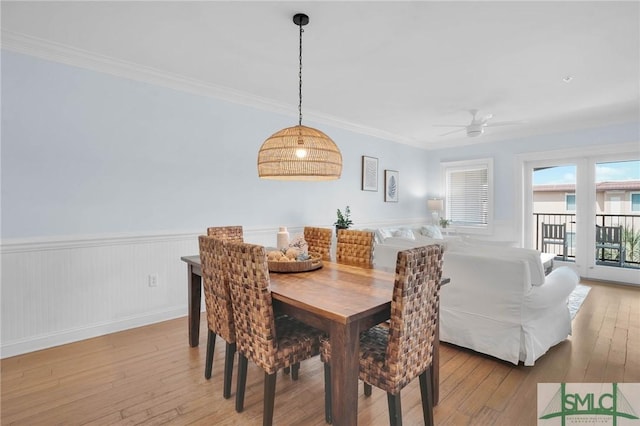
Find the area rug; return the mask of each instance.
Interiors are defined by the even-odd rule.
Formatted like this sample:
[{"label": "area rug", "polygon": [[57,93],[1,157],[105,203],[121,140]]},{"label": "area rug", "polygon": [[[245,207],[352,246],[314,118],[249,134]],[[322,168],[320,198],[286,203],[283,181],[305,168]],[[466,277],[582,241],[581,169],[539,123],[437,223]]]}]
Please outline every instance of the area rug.
[{"label": "area rug", "polygon": [[568,301],[568,307],[570,311],[572,321],[574,319],[577,313],[587,296],[591,288],[589,286],[578,284],[574,290],[569,296]]}]

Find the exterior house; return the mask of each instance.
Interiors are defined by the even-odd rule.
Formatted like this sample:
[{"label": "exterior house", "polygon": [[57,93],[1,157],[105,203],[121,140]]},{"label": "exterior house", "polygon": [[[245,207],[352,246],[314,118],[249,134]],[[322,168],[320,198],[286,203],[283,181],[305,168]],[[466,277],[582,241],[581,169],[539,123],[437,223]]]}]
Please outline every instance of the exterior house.
[{"label": "exterior house", "polygon": [[[634,180],[627,181],[609,181],[596,183],[596,197],[595,222],[596,226],[622,226],[621,242],[625,247],[625,263],[629,266],[637,267],[640,260],[638,253],[638,241],[640,233],[640,181]],[[551,184],[549,185],[537,185],[533,187],[533,209],[536,226],[534,230],[534,238],[538,249],[542,248],[542,234],[541,228],[543,223],[552,224],[565,224],[568,243],[568,257],[575,257],[576,225],[576,184]],[[617,252],[613,253],[609,251],[599,250],[597,254],[600,261],[618,259],[621,254]]]},{"label": "exterior house", "polygon": [[[623,215],[640,215],[640,181],[613,181],[596,183],[596,214]],[[537,185],[533,187],[533,196],[534,212],[541,213],[571,213],[576,211],[575,184],[558,184],[556,185]]]}]

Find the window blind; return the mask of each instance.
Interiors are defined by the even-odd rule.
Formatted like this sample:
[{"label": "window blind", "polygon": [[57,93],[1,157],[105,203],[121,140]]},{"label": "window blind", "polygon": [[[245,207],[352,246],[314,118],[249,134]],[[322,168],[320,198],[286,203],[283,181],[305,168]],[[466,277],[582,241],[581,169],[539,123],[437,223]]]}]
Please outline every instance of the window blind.
[{"label": "window blind", "polygon": [[453,170],[447,170],[447,206],[448,218],[454,225],[469,226],[487,226],[489,213],[489,193],[488,168],[483,166],[474,168]]}]

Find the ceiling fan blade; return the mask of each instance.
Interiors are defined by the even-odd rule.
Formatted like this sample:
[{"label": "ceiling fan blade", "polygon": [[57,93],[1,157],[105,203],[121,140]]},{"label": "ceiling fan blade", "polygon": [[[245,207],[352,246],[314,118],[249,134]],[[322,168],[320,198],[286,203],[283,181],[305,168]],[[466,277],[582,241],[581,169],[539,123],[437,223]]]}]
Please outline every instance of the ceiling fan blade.
[{"label": "ceiling fan blade", "polygon": [[502,122],[491,122],[486,124],[488,128],[489,127],[495,127],[500,126],[513,125],[522,124],[525,122],[521,121],[504,121]]},{"label": "ceiling fan blade", "polygon": [[433,127],[459,127],[463,128],[467,126],[468,125],[463,125],[445,124],[434,124]]},{"label": "ceiling fan blade", "polygon": [[486,124],[488,121],[489,120],[493,118],[493,114],[487,114],[479,120],[482,124]]},{"label": "ceiling fan blade", "polygon": [[440,136],[444,136],[459,132],[465,130],[466,126],[462,126],[463,128],[458,129],[447,132],[439,135]]}]

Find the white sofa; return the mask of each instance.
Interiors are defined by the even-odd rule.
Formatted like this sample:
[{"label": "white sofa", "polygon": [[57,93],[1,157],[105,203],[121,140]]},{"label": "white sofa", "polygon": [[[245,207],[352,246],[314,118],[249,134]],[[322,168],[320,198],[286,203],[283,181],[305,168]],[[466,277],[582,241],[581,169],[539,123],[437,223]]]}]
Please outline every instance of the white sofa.
[{"label": "white sofa", "polygon": [[395,271],[398,251],[410,248],[432,244],[440,244],[446,247],[449,240],[444,239],[438,227],[428,225],[418,226],[409,227],[387,227],[369,230],[375,232],[374,258],[373,260],[374,268]]},{"label": "white sofa", "polygon": [[471,349],[516,364],[521,361],[529,367],[551,347],[567,338],[571,333],[571,320],[566,300],[579,281],[579,277],[572,268],[565,266],[556,269],[546,275],[538,251],[513,247],[508,243],[487,242],[462,238],[436,239],[422,235],[413,238],[387,237],[377,244],[374,250],[374,266],[390,270],[399,250],[426,244],[441,243],[446,247],[443,262],[443,276],[451,279],[441,290],[440,313],[440,340]]}]

